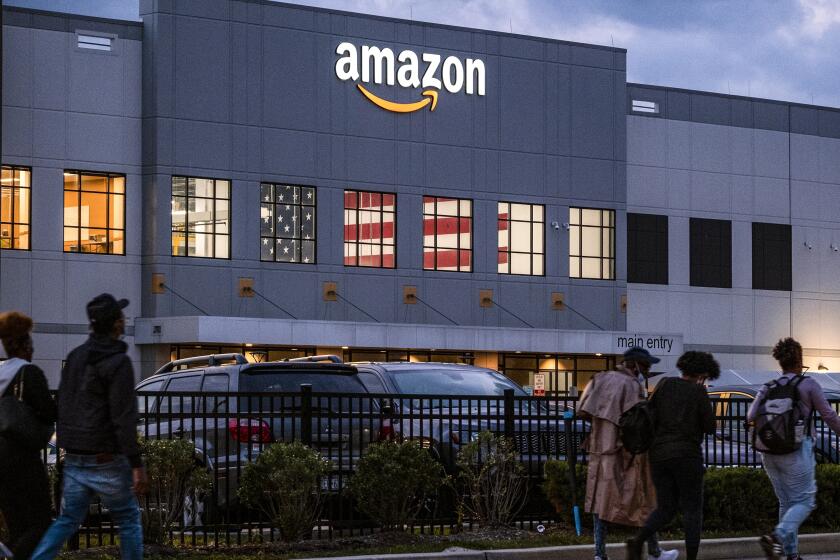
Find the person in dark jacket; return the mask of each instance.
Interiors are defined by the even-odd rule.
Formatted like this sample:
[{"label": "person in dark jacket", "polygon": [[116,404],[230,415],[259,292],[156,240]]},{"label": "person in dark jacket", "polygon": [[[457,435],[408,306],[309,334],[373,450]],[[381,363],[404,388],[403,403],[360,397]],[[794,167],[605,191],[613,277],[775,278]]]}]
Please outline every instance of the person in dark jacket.
[{"label": "person in dark jacket", "polygon": [[91,498],[98,494],[119,528],[121,557],[125,560],[142,560],[143,553],[141,520],[137,496],[146,491],[146,480],[137,439],[137,406],[132,365],[126,353],[127,345],[120,339],[124,333],[125,319],[122,310],[129,304],[128,300],[116,300],[111,294],[101,294],[86,305],[92,331],[89,340],[69,353],[60,383],[58,400],[57,445],[65,450],[62,510],[41,541],[32,557],[36,560],[51,560],[57,555],[66,540],[75,533],[87,514]]},{"label": "person in dark jacket", "polygon": [[650,400],[655,420],[655,432],[649,455],[653,480],[657,495],[657,507],[637,535],[627,541],[627,559],[641,560],[642,546],[646,539],[668,524],[679,510],[683,515],[687,560],[696,560],[698,554],[702,527],[704,465],[701,445],[706,434],[714,433],[715,425],[714,412],[704,384],[707,379],[717,379],[720,374],[720,367],[711,354],[704,352],[688,351],[679,358],[677,365],[683,376],[677,378],[668,378],[661,382]]},{"label": "person in dark jacket", "polygon": [[[48,477],[37,446],[28,446],[0,434],[0,508],[9,530],[10,540],[8,544],[15,558],[28,559],[49,525],[51,517],[51,504]],[[47,381],[41,369],[30,363],[33,356],[33,342],[30,334],[33,326],[32,319],[21,313],[12,311],[0,314],[0,338],[8,359],[0,363],[0,396],[17,396],[32,409],[37,417],[46,424],[55,423],[56,413],[55,403],[49,392]]]}]

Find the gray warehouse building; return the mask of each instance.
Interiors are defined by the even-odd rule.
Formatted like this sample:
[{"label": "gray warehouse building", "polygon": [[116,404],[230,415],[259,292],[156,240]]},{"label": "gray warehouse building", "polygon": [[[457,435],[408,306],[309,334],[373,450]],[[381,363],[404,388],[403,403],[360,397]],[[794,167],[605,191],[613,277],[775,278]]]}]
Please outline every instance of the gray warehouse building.
[{"label": "gray warehouse building", "polygon": [[628,83],[623,49],[393,19],[258,0],[141,1],[139,21],[118,21],[10,7],[3,7],[2,106],[2,212],[0,216],[0,308],[24,310],[36,319],[36,358],[55,384],[64,355],[87,335],[84,302],[104,290],[130,299],[128,341],[143,377],[173,357],[236,351],[257,362],[318,353],[336,353],[350,360],[462,361],[499,369],[528,387],[544,372],[547,391],[572,393],[631,344],[646,346],[670,369],[683,349],[714,350],[724,367],[763,369],[771,366],[768,350],[778,337],[792,334],[802,339],[810,366],[840,370],[840,110]]}]

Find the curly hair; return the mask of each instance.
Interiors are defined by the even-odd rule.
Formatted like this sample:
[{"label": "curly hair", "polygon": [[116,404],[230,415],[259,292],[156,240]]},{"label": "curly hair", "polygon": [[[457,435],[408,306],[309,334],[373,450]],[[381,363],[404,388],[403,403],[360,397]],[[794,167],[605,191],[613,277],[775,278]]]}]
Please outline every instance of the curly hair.
[{"label": "curly hair", "polygon": [[18,357],[27,353],[31,348],[31,337],[30,333],[33,327],[33,320],[25,314],[15,311],[11,311],[0,314],[0,339],[8,357]]},{"label": "curly hair", "polygon": [[718,363],[710,353],[698,351],[687,351],[678,360],[676,366],[683,374],[689,377],[698,377],[702,375],[712,380],[717,379],[720,375],[720,367]]},{"label": "curly hair", "polygon": [[788,337],[779,340],[773,349],[772,353],[773,357],[777,360],[782,369],[786,371],[794,370],[802,367],[802,354],[803,352],[801,344],[793,338]]}]

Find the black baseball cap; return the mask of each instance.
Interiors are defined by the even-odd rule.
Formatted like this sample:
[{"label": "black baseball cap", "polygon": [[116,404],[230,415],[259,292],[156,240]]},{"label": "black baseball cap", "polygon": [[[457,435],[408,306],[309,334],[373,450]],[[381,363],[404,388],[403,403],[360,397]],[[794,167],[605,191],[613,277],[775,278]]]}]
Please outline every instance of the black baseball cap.
[{"label": "black baseball cap", "polygon": [[624,351],[623,357],[625,361],[644,362],[651,365],[660,362],[660,359],[650,354],[646,349],[636,346]]},{"label": "black baseball cap", "polygon": [[125,299],[117,300],[112,294],[104,293],[97,296],[87,304],[87,314],[91,324],[97,325],[113,323],[120,318],[123,309],[129,305],[129,300]]}]

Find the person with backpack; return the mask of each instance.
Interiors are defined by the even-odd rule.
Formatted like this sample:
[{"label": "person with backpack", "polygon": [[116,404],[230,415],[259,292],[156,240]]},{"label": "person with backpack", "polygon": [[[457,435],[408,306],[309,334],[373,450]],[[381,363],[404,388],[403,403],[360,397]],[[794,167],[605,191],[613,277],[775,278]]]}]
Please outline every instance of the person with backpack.
[{"label": "person with backpack", "polygon": [[[636,527],[641,527],[655,506],[655,495],[646,453],[635,454],[622,443],[619,425],[621,416],[646,398],[640,379],[646,379],[652,365],[660,360],[638,346],[624,352],[622,363],[613,371],[600,372],[588,383],[581,397],[577,411],[582,418],[590,420],[591,428],[584,445],[589,461],[584,509],[594,517],[595,560],[607,560],[606,547],[607,523]],[[665,551],[660,548],[656,536],[652,534],[648,539],[648,556],[662,560],[674,560],[679,555],[676,550]]]},{"label": "person with backpack", "polygon": [[[56,405],[50,393],[45,375],[39,367],[31,363],[33,356],[32,319],[21,313],[13,311],[0,314],[0,339],[8,358],[0,363],[0,395],[3,409],[9,405],[27,407],[44,426],[45,439],[21,440],[22,434],[14,431],[0,432],[0,509],[7,524],[9,535],[8,549],[0,545],[0,557],[12,554],[17,558],[28,560],[50,523],[52,510],[48,478],[41,456],[56,418]],[[0,410],[0,414],[8,414],[10,410]]]},{"label": "person with backpack", "polygon": [[687,560],[697,560],[702,528],[704,462],[703,462],[702,445],[705,435],[716,431],[714,411],[704,385],[706,379],[717,379],[720,374],[720,367],[710,353],[689,350],[680,357],[676,365],[683,376],[668,378],[659,384],[649,403],[653,421],[653,432],[649,452],[653,481],[656,490],[657,506],[636,536],[627,541],[627,560],[640,560],[643,543],[672,520],[679,509],[683,514]]},{"label": "person with backpack", "polygon": [[120,553],[123,560],[143,560],[143,540],[140,509],[137,497],[147,491],[147,482],[137,435],[138,412],[132,364],[126,353],[127,345],[121,339],[125,329],[124,308],[130,303],[126,299],[117,300],[110,294],[100,294],[86,305],[92,333],[87,341],[70,352],[61,376],[58,395],[57,445],[65,451],[61,512],[44,535],[32,556],[32,560],[51,560],[57,556],[65,542],[76,532],[87,515],[91,499],[98,494],[112,519],[119,527]]},{"label": "person with backpack", "polygon": [[798,560],[798,529],[816,506],[816,491],[813,419],[815,411],[819,413],[823,421],[834,432],[840,434],[840,418],[825,398],[821,386],[813,379],[803,375],[802,345],[792,338],[786,338],[777,342],[772,354],[782,368],[782,375],[762,388],[748,411],[747,418],[754,448],[761,452],[762,462],[779,501],[779,522],[773,532],[760,538],[760,544],[767,558],[774,560],[784,559]]}]

